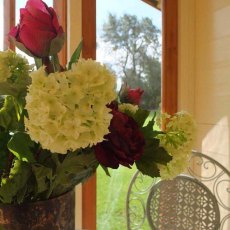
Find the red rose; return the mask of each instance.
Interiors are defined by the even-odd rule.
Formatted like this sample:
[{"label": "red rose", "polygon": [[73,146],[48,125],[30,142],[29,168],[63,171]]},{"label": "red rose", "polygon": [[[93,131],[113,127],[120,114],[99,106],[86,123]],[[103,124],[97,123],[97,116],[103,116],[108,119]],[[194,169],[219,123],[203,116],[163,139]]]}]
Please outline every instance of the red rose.
[{"label": "red rose", "polygon": [[122,103],[130,103],[135,105],[139,105],[141,100],[142,95],[144,92],[143,90],[139,88],[133,89],[132,89],[128,86],[125,84],[124,84],[121,89],[120,94],[120,99]]},{"label": "red rose", "polygon": [[144,149],[145,142],[144,137],[139,128],[137,124],[133,118],[127,116],[127,115],[116,110],[114,107],[112,110],[113,117],[111,121],[110,128],[109,126],[110,133],[105,136],[105,141],[97,144],[94,148],[96,157],[100,164],[107,167],[114,168],[118,168],[120,164],[124,166],[129,167],[137,160],[142,156]]},{"label": "red rose", "polygon": [[28,0],[25,8],[20,9],[20,23],[16,27],[12,28],[9,34],[9,39],[15,43],[17,47],[26,53],[31,56],[35,56],[40,58],[44,57],[51,56],[58,53],[61,49],[63,45],[64,39],[64,33],[62,28],[58,22],[57,16],[53,8],[47,6],[43,1],[39,0]]}]

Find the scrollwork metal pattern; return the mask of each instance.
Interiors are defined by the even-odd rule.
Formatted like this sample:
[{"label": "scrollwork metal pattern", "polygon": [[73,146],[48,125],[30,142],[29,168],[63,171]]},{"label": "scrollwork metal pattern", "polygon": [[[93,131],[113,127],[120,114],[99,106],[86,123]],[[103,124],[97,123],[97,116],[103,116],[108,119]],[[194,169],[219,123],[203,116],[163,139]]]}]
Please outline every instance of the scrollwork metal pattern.
[{"label": "scrollwork metal pattern", "polygon": [[220,212],[220,230],[230,230],[230,172],[223,166],[218,162],[212,158],[204,154],[194,151],[193,151],[191,156],[190,163],[188,169],[188,173],[192,176],[200,181],[207,187],[208,187],[213,194],[216,198],[219,206]]},{"label": "scrollwork metal pattern", "polygon": [[[198,152],[193,151],[189,164],[188,168],[184,175],[188,175],[202,183],[202,186],[205,186],[215,197],[217,201],[220,212],[220,225],[219,230],[230,230],[230,172],[219,163],[210,157]],[[148,206],[146,207],[147,198],[155,185],[159,182],[159,178],[154,179],[144,176],[139,172],[136,172],[130,184],[127,196],[126,210],[127,212],[127,226],[129,230],[133,230],[150,229],[150,227],[143,228],[147,223],[147,212]],[[183,229],[189,230],[189,221],[183,223],[188,227]],[[179,196],[183,200],[188,200],[192,198],[187,197]],[[160,218],[161,213],[159,211],[154,218]],[[192,189],[191,185],[186,184],[185,187],[188,189]],[[196,210],[196,215],[201,214],[201,209]],[[207,213],[209,218],[213,218],[213,214]],[[204,198],[200,198],[201,205],[205,200]],[[194,230],[200,230],[202,225],[200,222],[200,227],[198,227]],[[186,212],[190,213],[192,209],[189,209]],[[165,219],[164,219],[164,222],[170,221]],[[157,206],[156,200],[155,205]],[[210,228],[206,228],[207,230]]]},{"label": "scrollwork metal pattern", "polygon": [[143,226],[147,224],[146,215],[146,201],[150,190],[155,183],[159,181],[159,179],[157,178],[153,179],[149,177],[145,176],[138,171],[134,174],[134,175],[129,186],[128,194],[127,197],[126,210],[127,220],[128,218],[127,225],[128,229],[133,230],[139,230],[143,229]]}]

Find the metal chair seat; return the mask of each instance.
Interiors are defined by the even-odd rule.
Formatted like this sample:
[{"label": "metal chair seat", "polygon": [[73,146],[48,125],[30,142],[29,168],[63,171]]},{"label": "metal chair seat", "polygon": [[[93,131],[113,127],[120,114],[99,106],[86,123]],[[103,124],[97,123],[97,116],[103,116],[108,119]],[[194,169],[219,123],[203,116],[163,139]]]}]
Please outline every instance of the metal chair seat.
[{"label": "metal chair seat", "polygon": [[158,230],[216,230],[219,228],[220,220],[220,213],[217,200],[207,187],[197,180],[188,176],[184,175],[179,175],[174,180],[164,181],[160,181],[153,186],[149,194],[147,201],[147,205],[146,209],[147,213],[147,218],[151,229]]}]

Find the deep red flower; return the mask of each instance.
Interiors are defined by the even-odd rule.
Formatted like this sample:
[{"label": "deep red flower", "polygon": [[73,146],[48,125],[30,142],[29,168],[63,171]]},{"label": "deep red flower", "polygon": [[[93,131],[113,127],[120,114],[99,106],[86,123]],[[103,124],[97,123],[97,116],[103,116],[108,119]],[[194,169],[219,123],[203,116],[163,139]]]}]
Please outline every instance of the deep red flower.
[{"label": "deep red flower", "polygon": [[19,49],[21,49],[28,54],[32,56],[41,57],[39,58],[50,56],[55,54],[59,52],[63,45],[64,39],[64,33],[62,27],[59,25],[56,13],[52,7],[48,7],[43,1],[39,0],[28,0],[25,8],[20,8],[20,23],[16,27],[12,28],[9,34],[9,39],[14,42]]},{"label": "deep red flower", "polygon": [[119,164],[130,168],[131,165],[142,156],[144,149],[145,142],[144,137],[137,124],[134,119],[130,117],[125,114],[120,112],[116,109],[114,105],[112,105],[112,112],[113,117],[111,121],[110,128],[109,126],[110,133],[105,136],[105,140],[102,142],[97,144],[94,148],[96,157],[100,164],[107,167],[114,168],[114,169],[119,167]]}]

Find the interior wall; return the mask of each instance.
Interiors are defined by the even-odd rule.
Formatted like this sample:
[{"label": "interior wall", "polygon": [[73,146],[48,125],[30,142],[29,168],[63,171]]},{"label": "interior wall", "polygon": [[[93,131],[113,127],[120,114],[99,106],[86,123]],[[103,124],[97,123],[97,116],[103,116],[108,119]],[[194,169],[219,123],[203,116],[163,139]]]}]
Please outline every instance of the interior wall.
[{"label": "interior wall", "polygon": [[197,139],[194,148],[211,156],[229,169],[230,169],[230,139],[229,130],[230,126],[229,122],[230,118],[230,0],[179,0],[179,93],[178,97],[179,103],[179,110],[183,109],[187,110],[193,114],[197,124]]}]

